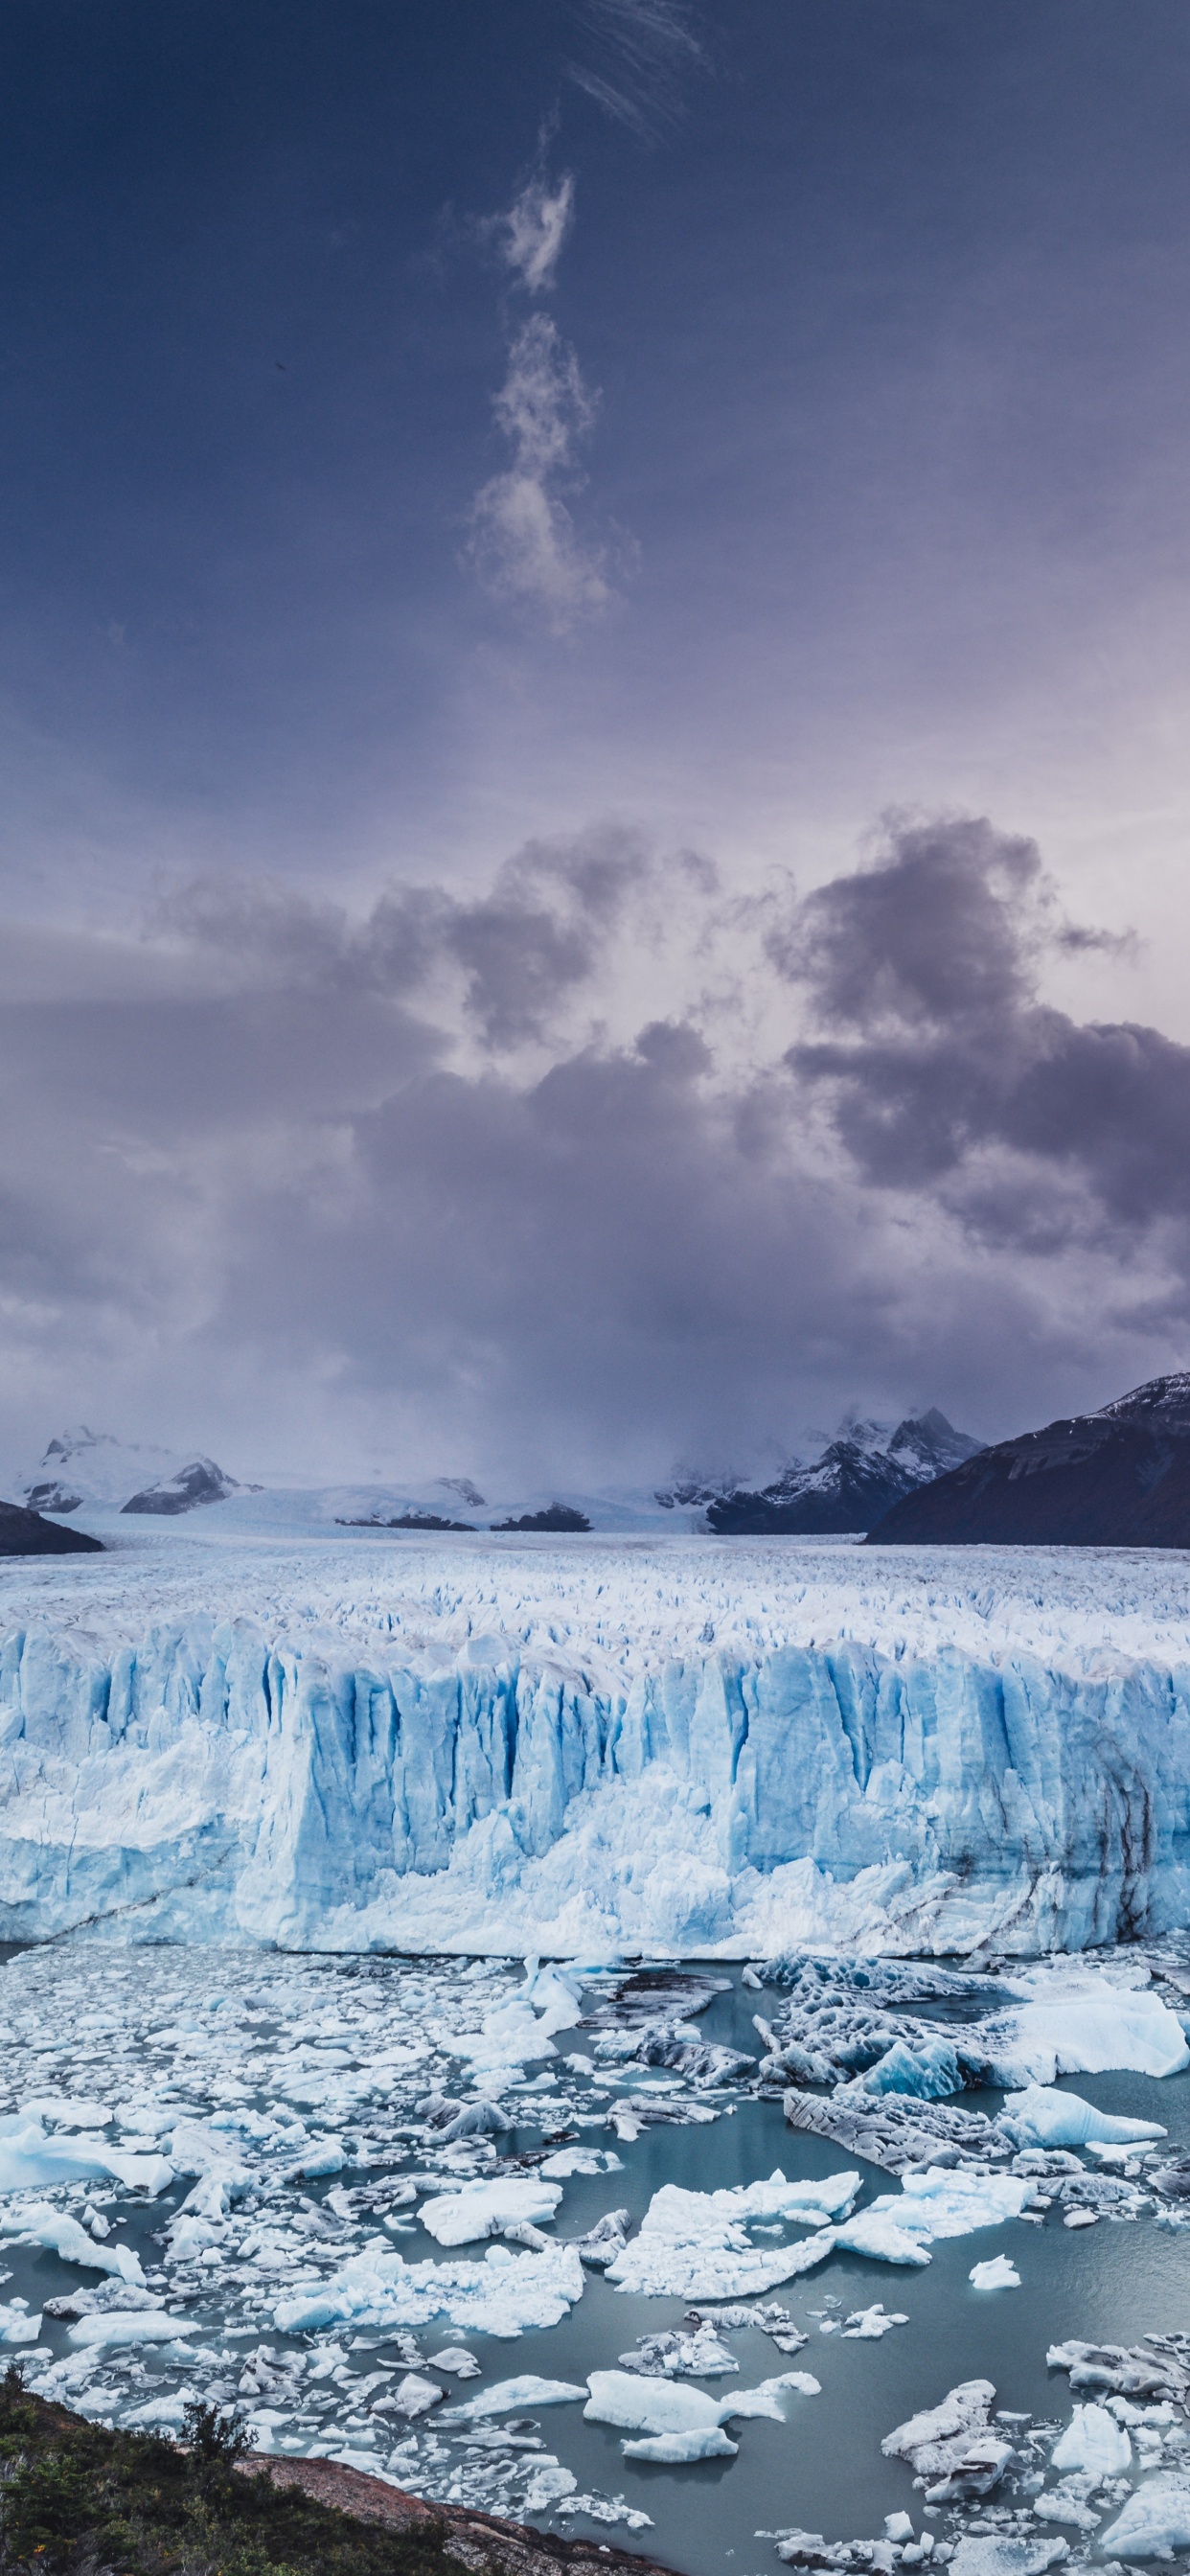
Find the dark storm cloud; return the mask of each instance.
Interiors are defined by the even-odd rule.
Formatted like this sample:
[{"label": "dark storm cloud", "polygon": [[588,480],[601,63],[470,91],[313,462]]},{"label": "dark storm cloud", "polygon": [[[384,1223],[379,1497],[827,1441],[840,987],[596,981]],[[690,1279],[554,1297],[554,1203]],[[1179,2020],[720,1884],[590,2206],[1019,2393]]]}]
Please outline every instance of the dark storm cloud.
[{"label": "dark storm cloud", "polygon": [[[962,1179],[987,1149],[1003,1149],[1083,1185],[1090,1213],[1134,1227],[1190,1212],[1190,1050],[1149,1027],[1079,1022],[1038,999],[1038,979],[1049,956],[1123,944],[1060,919],[1034,843],[997,833],[987,821],[964,820],[898,828],[879,862],[818,890],[767,941],[776,969],[808,996],[815,1018],[831,1035],[797,1041],[784,1060],[802,1084],[822,1095],[835,1130],[868,1181],[885,1186],[944,1188],[960,1203]],[[1037,1179],[1017,1173],[1015,1187],[990,1188],[982,1170],[971,1206],[1004,1234],[1033,1233],[1037,1220]]]},{"label": "dark storm cloud", "polygon": [[1151,1029],[1081,1024],[1038,997],[1048,958],[1086,944],[1062,919],[1034,846],[975,820],[897,827],[879,859],[797,900],[726,901],[706,861],[660,855],[623,827],[527,846],[473,894],[394,887],[361,916],[269,886],[202,884],[176,894],[125,958],[98,942],[89,994],[77,936],[62,951],[68,991],[53,995],[50,946],[40,966],[45,993],[0,1023],[0,1190],[6,1192],[0,1287],[12,1347],[51,1383],[51,1347],[71,1341],[73,1413],[119,1351],[157,1349],[211,1447],[210,1390],[239,1368],[268,1419],[272,1383],[333,1384],[337,1411],[384,1408],[420,1456],[533,1457],[545,1472],[756,1449],[847,1402],[938,1400],[992,1431],[1166,1362],[1190,1311],[1190,1053]]},{"label": "dark storm cloud", "polygon": [[404,1000],[429,986],[444,970],[456,974],[463,1011],[486,1045],[498,1051],[547,1036],[577,990],[591,982],[609,942],[634,904],[638,913],[664,899],[705,901],[717,882],[707,862],[691,855],[660,861],[637,833],[608,825],[567,841],[533,841],[500,868],[489,892],[460,898],[433,887],[403,886],[383,895],[362,922],[353,922],[343,909],[316,905],[276,883],[260,887],[204,881],[177,893],[158,909],[157,922],[166,932],[200,943],[232,973],[282,985]]}]

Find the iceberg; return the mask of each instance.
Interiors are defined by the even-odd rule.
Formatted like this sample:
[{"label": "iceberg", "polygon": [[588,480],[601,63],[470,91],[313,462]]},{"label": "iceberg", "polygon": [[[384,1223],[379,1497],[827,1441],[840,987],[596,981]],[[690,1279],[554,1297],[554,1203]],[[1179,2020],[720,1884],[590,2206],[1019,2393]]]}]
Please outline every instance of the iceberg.
[{"label": "iceberg", "polygon": [[42,2317],[40,2312],[29,2313],[23,2301],[15,2301],[7,2305],[0,2303],[0,2344],[14,2346],[37,2343],[41,2331]]},{"label": "iceberg", "polygon": [[1018,2093],[1007,2095],[999,2124],[1019,2147],[1077,2147],[1156,2140],[1169,2134],[1161,2124],[1103,2113],[1080,2096],[1036,2083]]},{"label": "iceberg", "polygon": [[981,2262],[972,2267],[969,2276],[972,2285],[981,2292],[1021,2288],[1020,2276],[1009,2257],[1001,2255]]},{"label": "iceberg", "polygon": [[[604,2270],[618,2292],[699,2300],[748,2297],[791,2278],[823,2261],[835,2242],[833,2233],[823,2242],[821,2232],[854,2203],[861,2181],[855,2171],[789,2184],[778,2170],[768,2181],[705,2193],[667,2184],[654,2194],[637,2234]],[[758,2247],[746,2233],[748,2222],[792,2221],[817,2232],[795,2245]]]},{"label": "iceberg", "polygon": [[325,2282],[283,2295],[273,2310],[278,2330],[295,2335],[347,2324],[383,2332],[423,2326],[444,2317],[456,2326],[505,2338],[516,2337],[530,2328],[556,2325],[583,2293],[582,2265],[574,2248],[563,2244],[514,2256],[501,2246],[491,2247],[486,2259],[408,2264],[385,2240],[376,2238]]},{"label": "iceberg", "polygon": [[1190,2065],[1190,2048],[1178,2017],[1156,1993],[1117,1988],[1100,1979],[1065,1986],[1059,2000],[1031,2001],[1000,2021],[987,2021],[978,2036],[989,2060],[989,2080],[1032,2091],[1051,2088],[1056,2075],[1131,2069],[1160,2079]]},{"label": "iceberg", "polygon": [[553,2218],[562,2197],[561,2183],[513,2176],[489,2182],[477,2181],[463,2184],[458,2191],[422,2201],[418,2215],[423,2226],[443,2246],[455,2246],[500,2234],[513,2225],[538,2225]]},{"label": "iceberg", "polygon": [[1069,2544],[1063,2539],[1053,2539],[1040,2536],[1024,2538],[982,2535],[965,2535],[959,2541],[950,2564],[951,2576],[1045,2576],[1045,2571],[1064,2561],[1069,2556]]},{"label": "iceberg", "polygon": [[588,2395],[586,2386],[526,2374],[494,2384],[471,2399],[448,2409],[438,2420],[444,2425],[478,2422],[537,2407],[581,2400]]},{"label": "iceberg", "polygon": [[163,2157],[138,2155],[109,2147],[93,2136],[78,2137],[46,2132],[36,2115],[25,2112],[0,2118],[0,2194],[77,2180],[105,2178],[118,2180],[128,2189],[142,2189],[151,2197],[157,2197],[174,2179],[174,2166]]},{"label": "iceberg", "polygon": [[898,2093],[930,2101],[941,2099],[960,2090],[963,2080],[955,2046],[942,2038],[912,2049],[902,2041],[895,2042],[882,2058],[858,2080],[862,2089],[872,2094]]},{"label": "iceberg", "polygon": [[1003,2173],[985,2173],[966,2168],[930,2168],[923,2172],[905,2172],[899,2195],[884,2194],[831,2233],[831,2241],[842,2249],[892,2263],[922,2266],[930,2261],[929,2247],[934,2240],[960,2237],[1020,2215],[1033,2193],[1031,2180]]},{"label": "iceberg", "polygon": [[680,2465],[718,2456],[737,2456],[739,2446],[718,2426],[685,2429],[624,2441],[621,2447],[624,2457],[671,2465]]},{"label": "iceberg", "polygon": [[1099,2536],[1102,2551],[1124,2558],[1147,2558],[1190,2547],[1190,2479],[1171,2472],[1156,2472],[1128,2499],[1116,2520]]},{"label": "iceberg", "polygon": [[1093,2483],[1122,2474],[1130,2468],[1132,2459],[1131,2444],[1127,2432],[1104,2407],[1090,2403],[1076,2406],[1071,2423],[1060,2437],[1051,2454],[1052,2466],[1063,2472],[1078,2472],[1090,2478]]},{"label": "iceberg", "polygon": [[142,2310],[118,2310],[84,2316],[68,2328],[66,2340],[75,2351],[98,2351],[107,2348],[141,2344],[173,2342],[200,2331],[197,2321],[169,2315],[158,2309],[147,2307]]},{"label": "iceberg", "polygon": [[[936,1559],[899,1554],[894,1583],[882,1557],[782,1548],[740,1542],[729,1556],[688,1539],[656,1540],[647,1559],[613,1543],[502,1554],[500,1541],[360,1548],[280,1532],[267,1550],[224,1523],[201,1544],[167,1519],[122,1553],[9,1581],[0,1657],[0,1938],[40,1941],[85,1924],[119,1938],[248,1941],[295,1950],[531,1951],[584,1958],[645,1949],[761,1957],[800,1941],[903,1953],[1075,1951],[1190,1920],[1190,1688],[1184,1600],[1173,1571],[1136,1561],[1123,1598],[1114,1561],[1048,1570],[1044,1608],[1027,1574],[975,1549],[940,1582]],[[1018,2088],[1111,2063],[1160,2072],[1188,2061],[1180,2025],[1155,1998],[1120,1995],[1110,2039],[1095,2001],[1028,2002],[1000,2034],[1004,2078]],[[477,2072],[548,2053],[567,2003],[478,2035]],[[876,2079],[930,2097],[945,2073],[942,2039],[930,2062],[914,2047]]]},{"label": "iceberg", "polygon": [[[613,2370],[590,2373],[584,2419],[652,2437],[687,2441],[717,2430],[734,2418],[765,2418],[781,2422],[787,2420],[781,2396],[788,2390],[812,2396],[820,2393],[820,2383],[806,2372],[784,2374],[719,2400],[681,2381]],[[634,2456],[687,2459],[714,2455],[696,2447],[676,2452],[634,2452]]]},{"label": "iceberg", "polygon": [[62,2261],[117,2277],[132,2286],[144,2287],[144,2276],[140,2261],[132,2247],[97,2242],[76,2219],[45,2204],[25,2204],[7,2216],[0,2216],[0,2236],[53,2249]]}]

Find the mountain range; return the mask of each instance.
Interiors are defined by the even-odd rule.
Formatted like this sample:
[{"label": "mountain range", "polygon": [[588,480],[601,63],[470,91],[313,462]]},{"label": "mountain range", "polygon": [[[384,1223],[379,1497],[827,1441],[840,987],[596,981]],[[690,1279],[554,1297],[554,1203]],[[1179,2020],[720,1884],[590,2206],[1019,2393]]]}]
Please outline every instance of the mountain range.
[{"label": "mountain range", "polygon": [[94,1434],[84,1425],[51,1438],[36,1468],[18,1483],[23,1502],[32,1512],[68,1515],[83,1508],[169,1517],[240,1492],[260,1489],[240,1485],[212,1460],[203,1456],[185,1457],[156,1446],[121,1442],[113,1434]]},{"label": "mountain range", "polygon": [[1190,1547],[1190,1373],[1156,1377],[1093,1413],[1059,1419],[1042,1428],[984,1448],[927,1484],[894,1500],[881,1520],[868,1526],[868,1544],[1014,1544],[1084,1546]]},{"label": "mountain range", "polygon": [[[849,1421],[813,1462],[791,1464],[774,1480],[758,1490],[690,1481],[671,1489],[673,1503],[698,1501],[705,1508],[708,1527],[719,1535],[862,1535],[898,1501],[977,1453],[980,1443],[958,1431],[937,1408],[892,1425],[866,1420]],[[668,1502],[671,1494],[658,1494],[659,1501]]]}]

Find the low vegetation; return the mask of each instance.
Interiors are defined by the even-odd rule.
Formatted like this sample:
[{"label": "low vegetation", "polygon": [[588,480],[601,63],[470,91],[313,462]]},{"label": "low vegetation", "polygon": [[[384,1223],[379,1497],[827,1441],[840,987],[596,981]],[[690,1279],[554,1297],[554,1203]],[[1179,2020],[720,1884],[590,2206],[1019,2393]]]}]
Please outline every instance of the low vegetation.
[{"label": "low vegetation", "polygon": [[209,2407],[190,2407],[182,2442],[94,2425],[27,2392],[19,2369],[10,2368],[0,2384],[0,2567],[6,2576],[31,2576],[42,2569],[63,2576],[176,2576],[459,2576],[458,2560],[444,2556],[445,2533],[433,2523],[402,2532],[355,2520],[292,2489],[276,2487],[247,2461],[248,2440],[240,2425]]}]

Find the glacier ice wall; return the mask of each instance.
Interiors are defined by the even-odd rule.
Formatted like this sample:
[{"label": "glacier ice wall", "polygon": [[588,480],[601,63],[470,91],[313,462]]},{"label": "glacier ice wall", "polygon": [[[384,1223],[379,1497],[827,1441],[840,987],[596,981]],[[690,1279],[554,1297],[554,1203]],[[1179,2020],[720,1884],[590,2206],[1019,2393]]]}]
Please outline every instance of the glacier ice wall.
[{"label": "glacier ice wall", "polygon": [[986,1658],[941,1643],[926,1656],[849,1643],[743,1652],[711,1647],[613,1678],[566,1646],[555,1660],[496,1636],[474,1637],[451,1654],[270,1633],[260,1622],[191,1615],[118,1647],[41,1625],[15,1629],[0,1647],[0,1938],[43,1939],[84,1924],[125,1937],[238,1937],[297,1948],[549,1949],[592,1957],[639,1947],[746,1955],[804,1940],[898,1950],[1073,1949],[1190,1921],[1190,1672],[1122,1658],[1105,1670],[1062,1671],[1027,1653]]}]

